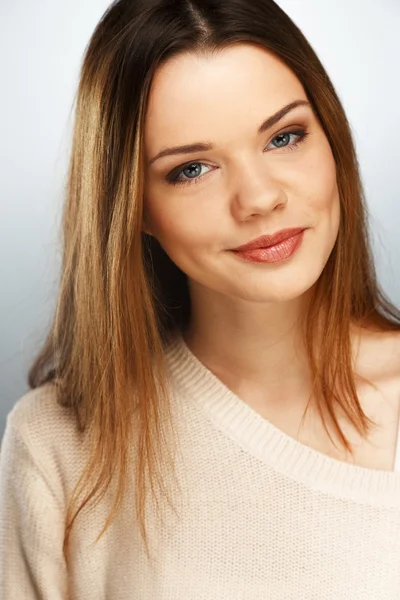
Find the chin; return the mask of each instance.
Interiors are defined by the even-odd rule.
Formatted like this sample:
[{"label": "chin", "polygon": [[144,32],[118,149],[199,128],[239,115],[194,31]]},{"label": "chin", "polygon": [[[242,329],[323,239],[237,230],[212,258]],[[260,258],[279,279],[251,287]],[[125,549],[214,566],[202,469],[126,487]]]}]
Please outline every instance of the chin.
[{"label": "chin", "polygon": [[306,294],[310,295],[314,289],[319,278],[322,272],[320,269],[313,275],[309,269],[304,268],[299,272],[290,274],[288,273],[281,277],[269,276],[269,281],[261,280],[260,276],[253,286],[249,281],[245,286],[244,284],[236,289],[233,295],[247,301],[265,303],[288,302],[301,298]]}]

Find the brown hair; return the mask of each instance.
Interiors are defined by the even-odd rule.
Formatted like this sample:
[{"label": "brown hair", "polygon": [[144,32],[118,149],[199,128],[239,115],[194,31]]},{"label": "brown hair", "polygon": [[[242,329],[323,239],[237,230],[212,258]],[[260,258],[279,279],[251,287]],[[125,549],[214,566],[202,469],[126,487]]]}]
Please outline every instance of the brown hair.
[{"label": "brown hair", "polygon": [[[63,242],[62,276],[56,310],[46,342],[30,368],[27,381],[32,389],[52,380],[56,385],[58,403],[72,409],[79,430],[90,432],[91,454],[68,507],[64,547],[66,561],[70,531],[79,512],[93,497],[105,491],[117,476],[115,500],[99,539],[115,517],[126,489],[128,456],[133,440],[132,422],[137,425],[136,513],[141,533],[146,542],[144,518],[146,471],[152,486],[159,478],[160,453],[165,457],[160,425],[169,408],[168,384],[165,376],[164,349],[174,333],[186,327],[190,318],[190,302],[186,275],[172,262],[154,238],[143,233],[143,128],[150,85],[155,71],[167,59],[184,52],[212,52],[239,42],[258,44],[282,60],[300,80],[329,141],[335,159],[341,207],[341,220],[336,244],[318,282],[303,330],[321,416],[329,414],[346,450],[352,450],[335,417],[339,406],[362,435],[366,435],[372,422],[362,411],[356,392],[350,342],[350,324],[373,327],[381,331],[400,330],[400,313],[385,297],[378,285],[370,248],[366,208],[351,131],[343,107],[322,64],[298,27],[273,0],[119,0],[110,6],[96,28],[85,52],[77,95],[76,115],[62,226]],[[74,512],[79,490],[87,488],[87,496]],[[323,345],[319,335],[323,331]]]}]

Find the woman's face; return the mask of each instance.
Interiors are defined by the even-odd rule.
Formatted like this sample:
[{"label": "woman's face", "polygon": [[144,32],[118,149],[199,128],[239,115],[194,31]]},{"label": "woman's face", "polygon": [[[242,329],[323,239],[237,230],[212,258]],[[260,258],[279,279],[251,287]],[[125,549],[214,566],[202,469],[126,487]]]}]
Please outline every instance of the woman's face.
[{"label": "woman's face", "polygon": [[[287,66],[265,50],[251,44],[238,44],[213,55],[184,54],[171,59],[158,69],[151,88],[144,132],[146,161],[145,190],[145,231],[156,238],[170,258],[195,284],[235,298],[260,302],[272,302],[294,299],[310,289],[319,277],[332,251],[338,232],[340,213],[335,164],[327,138],[310,106],[300,105],[263,131],[257,131],[264,121],[291,103],[308,100],[300,82]],[[306,228],[301,246],[289,259],[274,263],[255,263],[242,260],[230,250],[262,235],[293,227]],[[173,153],[151,160],[168,148],[199,144],[210,145],[209,149],[194,149]]]}]

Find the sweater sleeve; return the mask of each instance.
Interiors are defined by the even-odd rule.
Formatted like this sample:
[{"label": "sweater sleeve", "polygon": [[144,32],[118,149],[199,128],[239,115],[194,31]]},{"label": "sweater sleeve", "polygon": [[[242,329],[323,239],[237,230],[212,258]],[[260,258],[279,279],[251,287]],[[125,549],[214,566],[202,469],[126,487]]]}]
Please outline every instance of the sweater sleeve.
[{"label": "sweater sleeve", "polygon": [[51,478],[40,465],[38,458],[34,456],[27,437],[18,425],[12,423],[9,414],[0,449],[0,599],[8,600],[67,600],[68,596],[67,572],[62,550],[64,527],[64,514],[62,504],[56,493],[55,485],[51,485]]}]

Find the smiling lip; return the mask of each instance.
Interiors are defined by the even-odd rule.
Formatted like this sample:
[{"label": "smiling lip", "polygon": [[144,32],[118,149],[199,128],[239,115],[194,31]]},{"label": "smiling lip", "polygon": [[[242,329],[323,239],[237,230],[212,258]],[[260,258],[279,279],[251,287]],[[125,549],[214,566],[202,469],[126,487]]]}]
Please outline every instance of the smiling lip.
[{"label": "smiling lip", "polygon": [[246,244],[233,249],[231,251],[237,252],[241,252],[256,249],[263,248],[267,248],[273,246],[294,236],[302,232],[306,228],[293,228],[281,230],[274,234],[270,235],[265,235],[258,238]]},{"label": "smiling lip", "polygon": [[234,255],[247,262],[258,263],[279,263],[288,259],[299,249],[302,244],[305,230],[303,228],[299,233],[271,246],[255,248],[242,251],[232,251]]}]

